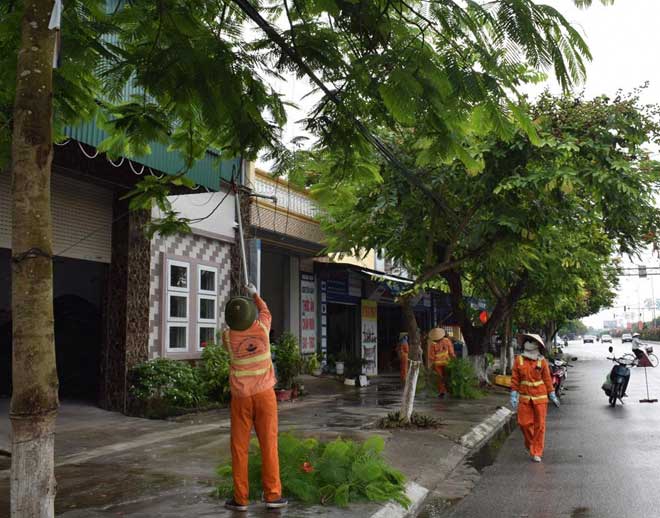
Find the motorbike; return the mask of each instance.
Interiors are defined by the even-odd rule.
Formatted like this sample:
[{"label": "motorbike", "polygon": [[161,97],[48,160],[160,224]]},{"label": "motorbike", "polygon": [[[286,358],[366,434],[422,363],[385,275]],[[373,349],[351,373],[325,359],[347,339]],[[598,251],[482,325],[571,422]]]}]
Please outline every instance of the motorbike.
[{"label": "motorbike", "polygon": [[[613,356],[606,358],[616,363],[608,374],[602,388],[609,399],[609,403],[612,407],[616,406],[617,399],[624,405],[623,399],[631,374],[630,367],[635,366],[638,361],[633,355],[627,354],[617,358]],[[611,354],[614,351],[611,345],[608,350]]]},{"label": "motorbike", "polygon": [[551,377],[555,393],[559,399],[562,397],[564,390],[564,384],[567,377],[568,368],[573,366],[565,361],[559,359],[555,359],[550,362]]}]

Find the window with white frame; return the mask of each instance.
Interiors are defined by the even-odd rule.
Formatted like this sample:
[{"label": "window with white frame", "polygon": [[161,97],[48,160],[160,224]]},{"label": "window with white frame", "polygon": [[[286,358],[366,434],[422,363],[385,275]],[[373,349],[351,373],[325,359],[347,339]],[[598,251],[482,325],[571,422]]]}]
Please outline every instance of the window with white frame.
[{"label": "window with white frame", "polygon": [[191,260],[190,262],[165,257],[165,272],[166,282],[163,303],[165,330],[164,337],[166,353],[198,354],[207,345],[216,341],[218,315],[218,268]]},{"label": "window with white frame", "polygon": [[167,260],[167,289],[166,320],[167,318],[166,343],[167,351],[172,352],[188,352],[189,330],[189,313],[190,291],[190,264],[185,262],[172,260]]},{"label": "window with white frame", "polygon": [[218,292],[218,285],[217,278],[218,272],[217,268],[204,265],[198,265],[197,272],[198,286],[197,305],[197,350],[202,350],[207,344],[216,342],[216,327],[218,316],[217,300]]}]

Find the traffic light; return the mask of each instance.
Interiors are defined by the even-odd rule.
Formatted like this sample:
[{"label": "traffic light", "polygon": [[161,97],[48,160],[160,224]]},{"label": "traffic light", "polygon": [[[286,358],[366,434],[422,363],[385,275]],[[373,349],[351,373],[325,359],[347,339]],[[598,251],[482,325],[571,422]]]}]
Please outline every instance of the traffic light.
[{"label": "traffic light", "polygon": [[627,308],[624,304],[624,314],[627,310]]}]

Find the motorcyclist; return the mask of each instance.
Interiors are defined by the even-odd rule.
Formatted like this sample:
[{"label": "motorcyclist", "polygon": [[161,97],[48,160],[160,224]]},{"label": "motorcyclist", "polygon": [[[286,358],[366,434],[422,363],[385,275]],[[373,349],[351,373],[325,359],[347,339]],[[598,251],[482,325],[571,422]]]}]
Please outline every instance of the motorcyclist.
[{"label": "motorcyclist", "polygon": [[640,349],[642,345],[640,338],[641,334],[636,332],[632,334],[632,348],[633,350],[638,349]]}]

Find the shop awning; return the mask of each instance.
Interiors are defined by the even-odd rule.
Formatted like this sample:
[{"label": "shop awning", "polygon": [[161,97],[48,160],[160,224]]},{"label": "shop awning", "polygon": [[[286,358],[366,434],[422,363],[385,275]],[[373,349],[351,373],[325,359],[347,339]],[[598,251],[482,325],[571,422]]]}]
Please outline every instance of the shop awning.
[{"label": "shop awning", "polygon": [[371,277],[378,279],[382,281],[387,281],[405,284],[408,285],[412,285],[413,281],[399,277],[393,276],[386,274],[375,273],[374,271],[363,269],[361,272]]}]

